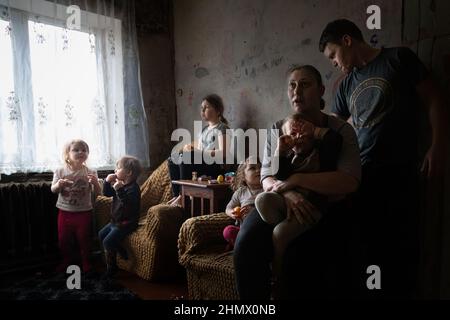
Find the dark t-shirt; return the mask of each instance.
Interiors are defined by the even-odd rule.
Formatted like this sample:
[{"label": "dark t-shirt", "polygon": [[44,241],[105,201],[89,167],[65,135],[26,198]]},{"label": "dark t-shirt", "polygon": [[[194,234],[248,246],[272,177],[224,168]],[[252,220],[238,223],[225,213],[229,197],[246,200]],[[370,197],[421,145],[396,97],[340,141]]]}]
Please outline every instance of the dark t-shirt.
[{"label": "dark t-shirt", "polygon": [[351,117],[358,138],[361,160],[363,167],[369,165],[379,166],[390,165],[401,165],[417,161],[417,137],[418,125],[417,118],[418,106],[420,102],[415,87],[429,75],[425,66],[409,48],[390,48],[382,50],[374,60],[359,70],[355,68],[341,83],[332,107],[332,112],[344,118]]}]

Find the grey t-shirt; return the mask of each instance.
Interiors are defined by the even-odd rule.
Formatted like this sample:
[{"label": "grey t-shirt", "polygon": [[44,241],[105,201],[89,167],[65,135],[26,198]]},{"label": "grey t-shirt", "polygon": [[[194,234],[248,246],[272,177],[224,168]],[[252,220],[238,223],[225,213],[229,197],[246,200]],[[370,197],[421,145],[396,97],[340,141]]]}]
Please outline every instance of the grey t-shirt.
[{"label": "grey t-shirt", "polygon": [[220,121],[217,125],[212,127],[206,126],[203,128],[198,141],[199,141],[199,149],[202,150],[215,150],[219,149],[219,136],[227,134],[226,133],[226,129],[229,129],[228,125]]},{"label": "grey t-shirt", "polygon": [[228,204],[226,208],[227,209],[233,209],[237,206],[243,207],[249,205],[254,206],[255,199],[258,194],[264,191],[263,190],[262,188],[257,190],[250,190],[247,186],[243,186],[239,188],[233,193],[232,198]]},{"label": "grey t-shirt", "polygon": [[425,79],[428,75],[427,69],[414,53],[409,48],[387,48],[382,50],[376,58],[361,69],[355,69],[341,82],[332,107],[332,112],[345,119],[351,117],[358,138],[361,159],[363,166],[370,164],[377,166],[384,165],[402,165],[416,161],[417,155],[417,147],[418,105],[420,101],[416,91],[416,85]]},{"label": "grey t-shirt", "polygon": [[[327,127],[338,133],[342,136],[342,146],[336,167],[338,171],[346,173],[360,181],[361,177],[361,164],[357,139],[355,132],[351,125],[336,117],[331,115],[327,115]],[[272,158],[278,143],[278,138],[277,133],[279,134],[284,121],[285,120],[280,120],[273,125],[267,136],[267,139],[265,144],[264,157],[261,170],[261,181],[270,176],[274,176],[276,174],[275,170],[278,169],[276,166],[272,165]]]}]

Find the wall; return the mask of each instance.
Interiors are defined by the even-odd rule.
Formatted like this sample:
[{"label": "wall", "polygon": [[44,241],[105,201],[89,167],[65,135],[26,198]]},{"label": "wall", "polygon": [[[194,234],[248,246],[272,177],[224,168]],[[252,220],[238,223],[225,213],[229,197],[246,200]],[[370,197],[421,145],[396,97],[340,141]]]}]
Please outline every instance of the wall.
[{"label": "wall", "polygon": [[[450,200],[448,196],[450,192],[450,155],[447,149],[447,171],[443,180],[443,191],[435,189],[423,183],[422,202],[423,217],[422,230],[424,239],[423,262],[421,278],[421,287],[425,296],[434,298],[438,297],[448,299],[450,298],[450,232]],[[450,21],[447,16],[450,11],[450,2],[443,0],[407,0],[404,9],[403,43],[415,50],[421,59],[432,72],[433,77],[446,95],[448,108],[450,88]],[[423,112],[421,128],[422,140],[421,151],[423,154],[429,145],[430,137],[430,132],[426,114]],[[446,137],[445,141],[449,141],[450,137]]]},{"label": "wall", "polygon": [[[291,64],[313,64],[322,73],[327,90],[325,96],[328,105],[331,100],[332,92],[340,75],[318,50],[318,43],[321,32],[327,22],[340,17],[350,18],[361,26],[365,26],[367,8],[373,1],[323,1],[273,0],[174,0],[175,75],[178,122],[179,126],[192,130],[194,120],[200,120],[199,107],[201,98],[208,93],[215,92],[222,96],[226,105],[225,115],[233,128],[265,128],[275,121],[287,115],[290,111],[286,93],[285,72]],[[373,35],[377,46],[400,43],[401,30],[398,20],[401,15],[401,1],[375,1],[382,8],[382,31],[372,32],[364,28],[364,36],[369,40]]]}]

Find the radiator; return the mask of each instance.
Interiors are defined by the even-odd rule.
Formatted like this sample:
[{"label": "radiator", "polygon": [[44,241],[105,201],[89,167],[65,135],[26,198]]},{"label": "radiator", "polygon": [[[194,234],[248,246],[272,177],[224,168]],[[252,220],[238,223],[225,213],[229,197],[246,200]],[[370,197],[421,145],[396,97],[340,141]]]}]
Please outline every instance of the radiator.
[{"label": "radiator", "polygon": [[50,182],[31,182],[27,183],[12,183],[0,184],[0,273],[16,270],[47,262],[51,259],[55,259],[58,253],[57,244],[57,210],[55,207],[57,195],[52,193],[50,189]]}]

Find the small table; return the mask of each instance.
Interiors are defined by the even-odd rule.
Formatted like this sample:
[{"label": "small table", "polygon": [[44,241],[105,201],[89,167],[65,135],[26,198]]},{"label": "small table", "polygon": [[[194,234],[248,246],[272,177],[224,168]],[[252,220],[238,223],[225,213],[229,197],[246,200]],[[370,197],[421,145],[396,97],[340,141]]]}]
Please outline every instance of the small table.
[{"label": "small table", "polygon": [[[219,204],[224,203],[227,199],[231,192],[230,188],[230,183],[223,183],[211,184],[207,181],[178,180],[177,180],[171,182],[175,184],[181,185],[181,190],[182,206],[186,211],[187,209],[186,197],[192,197],[195,201],[195,198],[200,198],[200,204],[201,209],[200,211],[200,215],[205,215],[205,205],[204,200],[207,199],[209,200],[209,214],[215,213],[219,212]],[[194,217],[195,209],[194,203],[190,204],[191,217]]]}]

